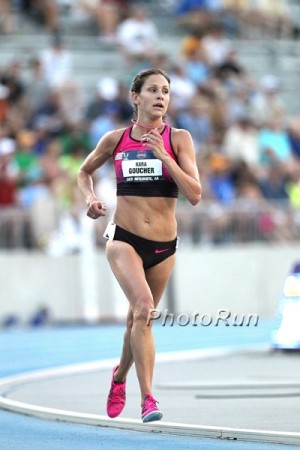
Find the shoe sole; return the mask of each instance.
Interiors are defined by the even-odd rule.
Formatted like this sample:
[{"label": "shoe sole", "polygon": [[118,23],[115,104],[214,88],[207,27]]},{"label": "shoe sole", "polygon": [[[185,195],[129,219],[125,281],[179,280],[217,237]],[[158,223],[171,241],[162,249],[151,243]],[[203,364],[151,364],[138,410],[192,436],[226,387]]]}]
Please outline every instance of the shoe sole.
[{"label": "shoe sole", "polygon": [[125,408],[122,408],[122,410],[116,414],[112,414],[114,415],[108,413],[107,411],[107,416],[113,419],[119,416],[123,410]]},{"label": "shoe sole", "polygon": [[146,423],[161,420],[163,416],[162,412],[158,411],[153,411],[142,418],[143,422],[144,423]]}]

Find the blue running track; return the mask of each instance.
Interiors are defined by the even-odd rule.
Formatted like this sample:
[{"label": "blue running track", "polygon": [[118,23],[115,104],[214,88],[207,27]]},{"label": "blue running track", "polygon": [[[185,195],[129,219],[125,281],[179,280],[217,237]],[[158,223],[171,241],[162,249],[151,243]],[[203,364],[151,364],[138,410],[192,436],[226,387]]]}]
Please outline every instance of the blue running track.
[{"label": "blue running track", "polygon": [[[110,449],[119,450],[156,449],[163,450],[176,449],[227,450],[290,450],[297,447],[282,445],[202,438],[190,438],[128,431],[48,421],[4,411],[0,411],[0,450],[71,450]],[[59,326],[34,328],[0,329],[0,378],[41,369],[117,357],[120,352],[124,329],[124,325],[99,325],[95,326]],[[164,327],[157,325],[154,328],[157,352],[163,352],[227,346],[240,346],[256,344],[268,344],[273,323],[265,320],[260,322],[257,327],[226,327],[222,323],[219,327],[188,326]]]}]

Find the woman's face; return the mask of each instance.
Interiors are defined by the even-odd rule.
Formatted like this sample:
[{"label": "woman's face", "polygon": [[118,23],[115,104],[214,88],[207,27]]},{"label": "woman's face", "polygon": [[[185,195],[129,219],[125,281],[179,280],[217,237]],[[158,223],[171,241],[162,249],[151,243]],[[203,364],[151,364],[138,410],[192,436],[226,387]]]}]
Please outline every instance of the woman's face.
[{"label": "woman's face", "polygon": [[138,109],[138,116],[142,116],[146,115],[153,119],[161,117],[166,113],[169,104],[170,98],[170,90],[169,83],[163,75],[158,74],[149,76],[145,81],[143,85],[140,93],[132,92],[132,99],[134,103]]}]

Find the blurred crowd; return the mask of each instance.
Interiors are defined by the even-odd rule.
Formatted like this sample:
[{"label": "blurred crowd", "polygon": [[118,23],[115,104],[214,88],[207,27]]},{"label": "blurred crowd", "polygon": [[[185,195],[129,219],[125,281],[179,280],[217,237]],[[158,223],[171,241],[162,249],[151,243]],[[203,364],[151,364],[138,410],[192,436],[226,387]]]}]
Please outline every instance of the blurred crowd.
[{"label": "blurred crowd", "polygon": [[[81,219],[86,207],[76,185],[76,174],[83,160],[106,131],[130,125],[133,111],[129,96],[130,82],[127,78],[100,77],[92,96],[87,97],[76,80],[72,50],[68,48],[59,18],[62,8],[72,8],[73,16],[96,21],[99,42],[116,47],[121,67],[132,73],[150,66],[161,67],[169,73],[171,80],[171,102],[166,120],[173,126],[189,130],[193,137],[203,188],[203,201],[194,215],[190,215],[188,206],[180,197],[179,233],[192,233],[194,242],[209,241],[216,243],[251,240],[253,236],[261,240],[290,242],[300,237],[300,116],[291,116],[281,94],[281,80],[271,73],[256,81],[242,64],[231,37],[233,33],[239,35],[240,24],[251,25],[250,30],[258,26],[271,36],[283,33],[295,37],[294,28],[283,1],[276,1],[277,8],[271,9],[272,1],[257,2],[257,10],[251,9],[247,0],[181,1],[169,0],[165,5],[176,20],[182,35],[180,57],[175,59],[159,50],[160,33],[153,17],[143,5],[128,1],[63,0],[55,2],[20,0],[13,5],[50,31],[51,39],[47,47],[24,63],[16,60],[0,69],[0,247],[14,247],[39,248],[55,253],[81,250]],[[108,164],[95,174],[98,195],[112,208],[116,199],[112,164]],[[14,34],[14,21],[11,12],[11,2],[2,1],[0,13],[2,32]],[[96,221],[100,237],[105,221]]]},{"label": "blurred crowd", "polygon": [[130,7],[141,3],[146,4],[155,13],[159,13],[163,9],[173,14],[179,26],[196,30],[201,26],[206,27],[217,16],[223,20],[228,25],[228,29],[237,30],[242,38],[248,31],[247,24],[255,28],[255,35],[259,31],[265,36],[277,38],[282,37],[291,37],[299,31],[294,23],[292,15],[289,9],[288,0],[166,0],[162,3],[158,0],[151,0],[143,3],[137,0],[0,0],[0,31],[6,33],[14,32],[16,25],[13,14],[15,9],[20,10],[51,32],[57,32],[61,24],[61,14],[67,11],[76,21],[93,20],[102,39],[110,41],[115,39],[118,26],[128,15]]}]

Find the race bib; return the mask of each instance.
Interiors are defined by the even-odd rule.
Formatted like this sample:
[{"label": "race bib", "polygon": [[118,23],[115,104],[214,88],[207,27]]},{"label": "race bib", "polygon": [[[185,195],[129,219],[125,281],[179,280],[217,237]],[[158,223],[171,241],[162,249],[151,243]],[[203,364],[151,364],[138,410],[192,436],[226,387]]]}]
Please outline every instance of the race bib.
[{"label": "race bib", "polygon": [[155,158],[152,151],[139,151],[127,153],[123,154],[122,165],[122,170],[123,176],[125,181],[131,182],[148,181],[152,181],[161,179],[162,175],[162,163],[159,159]]}]

